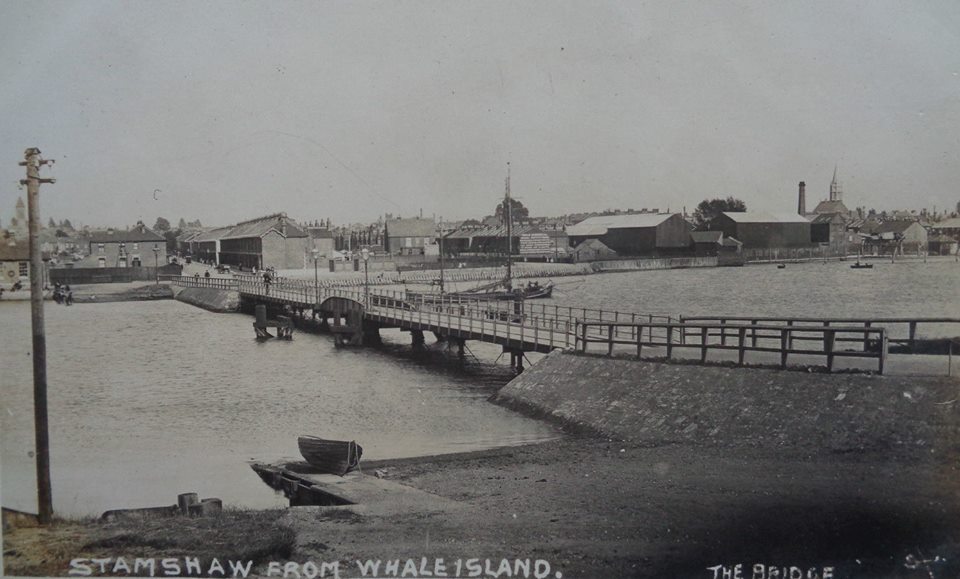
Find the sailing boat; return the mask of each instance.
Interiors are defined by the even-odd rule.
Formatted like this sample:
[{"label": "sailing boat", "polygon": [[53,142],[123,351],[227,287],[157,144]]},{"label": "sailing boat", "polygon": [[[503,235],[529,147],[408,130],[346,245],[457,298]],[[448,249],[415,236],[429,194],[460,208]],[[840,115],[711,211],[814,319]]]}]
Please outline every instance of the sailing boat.
[{"label": "sailing boat", "polygon": [[504,199],[506,218],[506,236],[507,240],[506,263],[506,274],[504,279],[468,290],[459,292],[444,294],[450,296],[457,296],[475,299],[498,300],[536,299],[551,297],[554,285],[551,281],[542,286],[539,282],[532,281],[523,286],[514,288],[512,277],[512,205],[510,193],[510,165],[508,161],[505,185],[505,195]]},{"label": "sailing boat", "polygon": [[454,292],[444,292],[443,243],[443,235],[441,231],[440,244],[440,278],[434,282],[440,285],[440,293],[405,292],[408,298],[430,301],[440,299],[444,297],[461,297],[473,299],[496,300],[516,300],[546,298],[551,297],[554,286],[553,281],[542,285],[536,281],[532,281],[521,287],[514,287],[512,277],[512,206],[510,194],[510,166],[509,161],[505,187],[506,236],[507,240],[506,265],[506,274],[504,278],[469,290]]}]

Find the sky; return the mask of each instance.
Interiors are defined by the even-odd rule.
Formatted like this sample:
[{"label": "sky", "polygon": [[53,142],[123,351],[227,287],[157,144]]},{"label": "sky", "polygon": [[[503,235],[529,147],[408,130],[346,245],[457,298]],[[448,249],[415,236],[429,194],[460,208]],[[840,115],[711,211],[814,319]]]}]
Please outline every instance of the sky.
[{"label": "sky", "polygon": [[796,211],[797,182],[806,181],[808,208],[825,197],[836,165],[848,207],[953,209],[960,200],[960,1],[818,1],[774,2],[597,1],[181,2],[85,2],[0,2],[0,220],[5,226],[14,212],[24,148],[37,147],[57,164],[42,173],[58,181],[41,189],[41,214],[91,225],[153,224],[157,216],[222,225],[281,211],[300,220],[371,221],[386,213],[463,219],[491,214],[503,193],[508,160],[511,166],[512,192],[537,216],[615,208],[691,210],[704,198],[735,195],[756,211]]}]

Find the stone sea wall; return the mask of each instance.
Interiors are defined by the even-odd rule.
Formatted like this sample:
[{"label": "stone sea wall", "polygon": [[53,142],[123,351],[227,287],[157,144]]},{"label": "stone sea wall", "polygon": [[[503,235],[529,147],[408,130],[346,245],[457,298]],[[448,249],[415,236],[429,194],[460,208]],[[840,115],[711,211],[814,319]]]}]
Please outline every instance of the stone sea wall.
[{"label": "stone sea wall", "polygon": [[239,310],[240,300],[239,292],[232,290],[224,290],[212,288],[175,288],[175,299],[182,302],[215,312],[225,313],[226,312],[234,312]]},{"label": "stone sea wall", "polygon": [[492,400],[497,403],[580,430],[645,444],[680,444],[808,449],[844,452],[867,450],[885,450],[922,453],[960,449],[960,382],[956,378],[891,376],[887,375],[806,373],[802,371],[671,364],[602,357],[556,351],[510,382]]}]

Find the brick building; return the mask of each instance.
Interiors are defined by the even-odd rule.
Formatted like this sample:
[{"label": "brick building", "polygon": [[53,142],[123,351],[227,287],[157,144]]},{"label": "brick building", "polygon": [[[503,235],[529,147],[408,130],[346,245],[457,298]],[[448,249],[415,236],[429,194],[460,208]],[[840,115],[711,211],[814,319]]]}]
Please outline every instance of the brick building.
[{"label": "brick building", "polygon": [[236,224],[219,237],[219,263],[226,264],[245,269],[272,267],[276,269],[299,269],[305,267],[311,248],[311,240],[308,234],[284,213],[277,213]]},{"label": "brick building", "polygon": [[141,220],[132,229],[126,230],[109,229],[94,233],[88,240],[88,255],[77,267],[121,268],[130,267],[153,266],[155,258],[154,248],[158,249],[156,255],[158,263],[162,264],[166,262],[166,238],[146,227]]},{"label": "brick building", "polygon": [[19,243],[13,237],[6,239],[0,239],[0,287],[7,290],[19,280],[24,287],[28,287],[30,276],[30,266],[29,243],[22,238]]},{"label": "brick building", "polygon": [[811,223],[800,214],[755,212],[724,212],[712,221],[713,229],[722,231],[725,237],[732,237],[741,242],[746,249],[763,248],[786,248],[809,247],[811,243]]},{"label": "brick building", "polygon": [[385,249],[388,253],[396,255],[424,255],[424,246],[433,244],[437,236],[437,226],[433,219],[415,218],[398,218],[385,220]]},{"label": "brick building", "polygon": [[566,229],[571,245],[578,246],[584,241],[596,239],[621,256],[646,256],[686,252],[690,246],[690,226],[680,213],[667,214],[639,213],[635,214],[606,215],[590,217]]}]

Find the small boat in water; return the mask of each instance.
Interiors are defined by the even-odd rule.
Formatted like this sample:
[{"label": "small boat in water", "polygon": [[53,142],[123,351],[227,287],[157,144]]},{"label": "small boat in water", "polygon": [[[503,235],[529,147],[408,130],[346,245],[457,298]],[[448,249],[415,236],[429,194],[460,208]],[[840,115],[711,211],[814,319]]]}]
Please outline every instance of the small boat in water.
[{"label": "small boat in water", "polygon": [[329,440],[311,436],[300,436],[297,441],[301,454],[308,463],[324,473],[335,474],[341,476],[358,467],[362,452],[362,448],[354,441],[343,441]]},{"label": "small boat in water", "polygon": [[863,263],[858,260],[856,263],[851,265],[850,267],[856,269],[871,269],[873,268],[873,264],[867,263]]},{"label": "small boat in water", "polygon": [[553,281],[542,285],[535,281],[519,287],[513,288],[509,280],[505,280],[471,290],[456,292],[457,296],[480,299],[501,300],[551,298],[554,286]]},{"label": "small boat in water", "polygon": [[[437,292],[419,292],[407,291],[406,295],[409,300],[417,301],[421,300],[426,302],[439,301],[443,298],[461,298],[487,300],[545,299],[551,297],[554,286],[553,281],[542,285],[537,282],[531,282],[524,286],[510,290],[506,289],[505,282],[498,281],[493,283],[470,290],[455,292],[445,292],[441,294]],[[495,289],[499,287],[504,289]]]},{"label": "small boat in water", "polygon": [[782,263],[777,265],[778,269],[785,269],[787,265]]}]

